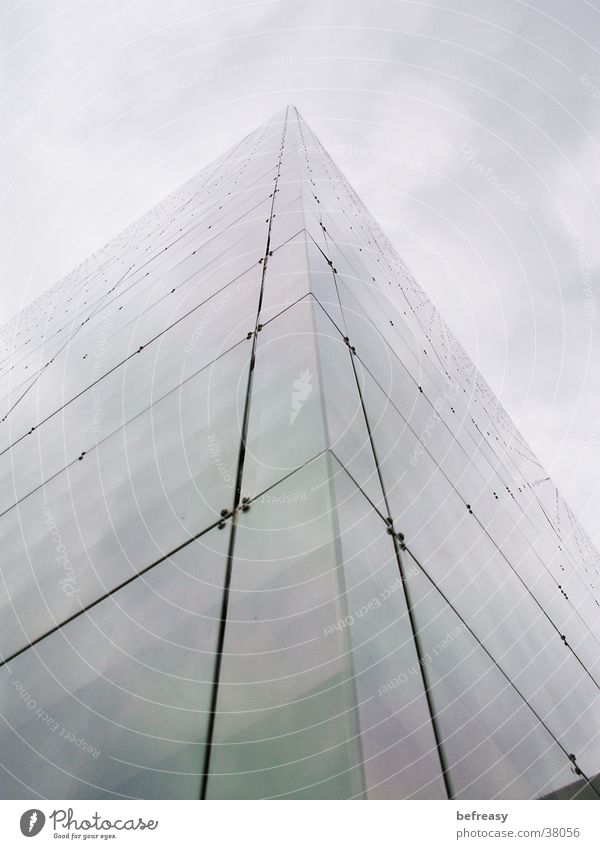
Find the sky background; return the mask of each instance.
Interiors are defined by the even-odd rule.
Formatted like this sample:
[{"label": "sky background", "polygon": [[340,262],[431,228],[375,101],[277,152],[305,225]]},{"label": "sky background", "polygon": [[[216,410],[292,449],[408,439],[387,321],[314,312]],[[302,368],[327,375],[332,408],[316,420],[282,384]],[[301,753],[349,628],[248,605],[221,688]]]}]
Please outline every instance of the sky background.
[{"label": "sky background", "polygon": [[289,102],[294,102],[362,197],[483,374],[594,539],[600,546],[600,253],[598,191],[600,177],[600,0],[455,0],[432,3],[403,0],[275,0],[235,3],[219,0],[86,0],[82,3],[53,0],[3,1],[0,11],[0,274],[0,324],[8,319],[153,204]]}]

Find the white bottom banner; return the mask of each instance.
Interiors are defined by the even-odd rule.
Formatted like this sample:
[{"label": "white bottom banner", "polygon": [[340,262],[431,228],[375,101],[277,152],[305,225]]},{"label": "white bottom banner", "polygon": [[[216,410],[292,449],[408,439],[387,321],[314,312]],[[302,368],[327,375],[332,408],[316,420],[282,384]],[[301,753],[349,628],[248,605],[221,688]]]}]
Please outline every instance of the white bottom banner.
[{"label": "white bottom banner", "polygon": [[495,802],[469,801],[459,802],[415,802],[399,801],[364,803],[355,802],[231,801],[200,802],[180,801],[48,801],[0,801],[0,847],[22,846],[31,838],[37,839],[35,845],[64,845],[68,843],[145,847],[170,845],[180,847],[207,845],[233,846],[260,843],[261,847],[322,847],[328,844],[363,849],[381,843],[403,846],[409,843],[439,847],[461,846],[478,847],[507,845],[522,846],[566,846],[575,849],[597,849],[600,845],[600,807],[594,802],[581,801]]}]

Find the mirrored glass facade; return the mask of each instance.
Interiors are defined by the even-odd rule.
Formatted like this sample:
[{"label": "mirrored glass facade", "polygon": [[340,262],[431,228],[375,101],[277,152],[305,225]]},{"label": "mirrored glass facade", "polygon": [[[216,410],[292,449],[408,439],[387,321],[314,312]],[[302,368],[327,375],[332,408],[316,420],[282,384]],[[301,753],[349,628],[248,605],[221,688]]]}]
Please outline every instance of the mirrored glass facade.
[{"label": "mirrored glass facade", "polygon": [[276,798],[395,799],[600,798],[600,557],[536,458],[444,322],[304,120],[291,105],[129,227],[3,328],[0,337],[0,536],[2,540],[0,711],[0,795],[4,798]]}]

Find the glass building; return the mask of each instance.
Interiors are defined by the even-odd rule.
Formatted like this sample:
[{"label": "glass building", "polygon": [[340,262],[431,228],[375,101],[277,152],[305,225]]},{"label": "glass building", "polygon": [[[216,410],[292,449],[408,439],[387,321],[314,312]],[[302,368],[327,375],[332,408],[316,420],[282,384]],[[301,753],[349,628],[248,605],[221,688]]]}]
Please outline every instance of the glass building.
[{"label": "glass building", "polygon": [[4,327],[1,336],[0,535],[2,539],[0,729],[0,795],[4,798],[598,798],[600,794],[600,626],[598,553],[492,392],[295,107],[289,106],[124,231]]}]

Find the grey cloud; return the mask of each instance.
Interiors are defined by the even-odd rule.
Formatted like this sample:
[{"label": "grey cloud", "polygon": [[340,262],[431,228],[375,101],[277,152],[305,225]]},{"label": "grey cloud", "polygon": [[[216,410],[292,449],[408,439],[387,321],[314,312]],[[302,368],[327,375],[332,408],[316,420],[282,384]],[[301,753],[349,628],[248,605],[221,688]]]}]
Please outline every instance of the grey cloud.
[{"label": "grey cloud", "polygon": [[[598,322],[600,317],[598,218],[600,69],[597,3],[550,0],[537,10],[525,3],[500,4],[489,0],[454,0],[434,6],[388,0],[315,2],[215,3],[174,0],[167,6],[154,0],[132,0],[110,4],[95,0],[72,6],[59,2],[20,5],[2,21],[3,93],[0,115],[0,224],[5,237],[2,316],[7,319],[160,198],[289,101],[294,101],[388,232],[400,252],[555,477],[600,544],[600,489],[593,469],[600,467],[600,444],[588,437],[600,413]],[[459,148],[471,144],[484,173],[466,163]],[[590,285],[586,293],[582,280],[582,249],[589,265]],[[574,457],[588,457],[572,487]],[[598,297],[599,316],[593,321],[585,304]],[[569,215],[560,217],[556,195]],[[539,427],[551,409],[551,425]],[[516,194],[528,209],[517,208]]]}]

